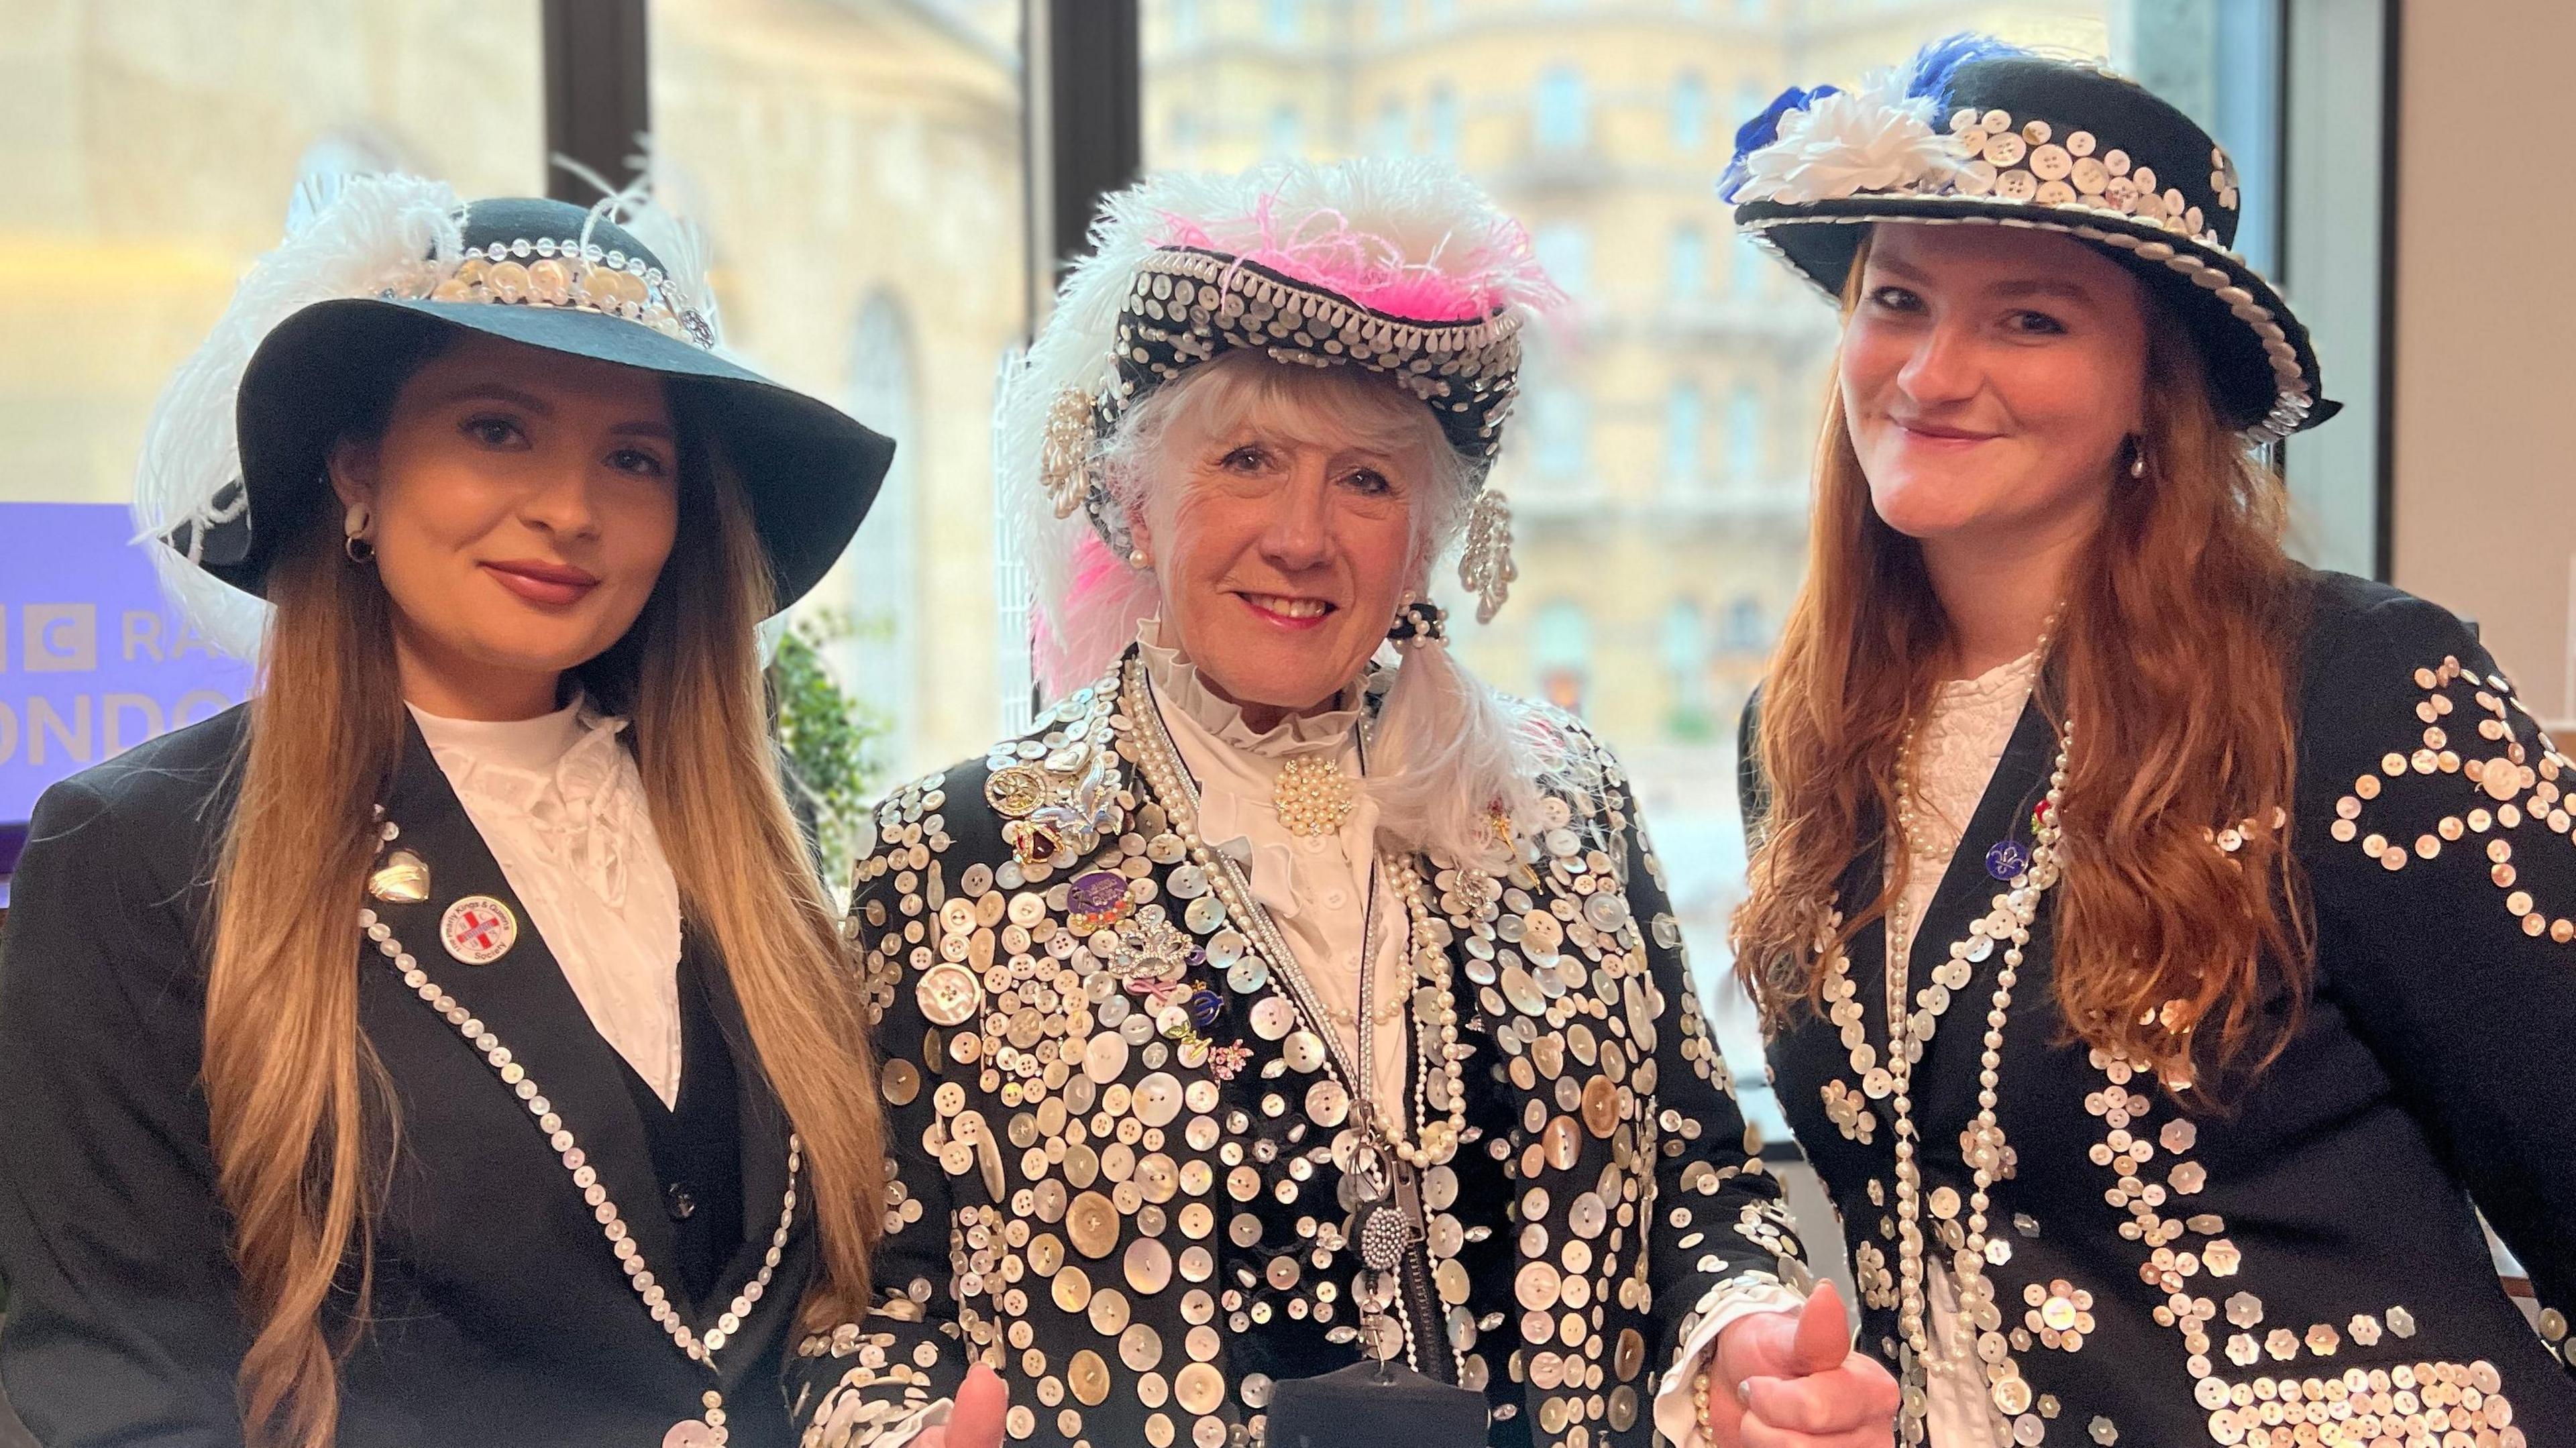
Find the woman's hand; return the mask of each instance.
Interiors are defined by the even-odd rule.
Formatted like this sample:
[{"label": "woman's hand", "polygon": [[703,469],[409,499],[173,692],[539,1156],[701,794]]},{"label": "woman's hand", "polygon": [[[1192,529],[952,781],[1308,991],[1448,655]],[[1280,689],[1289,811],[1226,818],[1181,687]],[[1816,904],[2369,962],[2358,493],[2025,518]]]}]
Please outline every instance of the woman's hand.
[{"label": "woman's hand", "polygon": [[1820,1282],[1800,1313],[1764,1312],[1738,1320],[1721,1332],[1711,1355],[1707,1419],[1716,1448],[1880,1448],[1892,1444],[1894,1419],[1901,1395],[1893,1376],[1878,1361],[1850,1349],[1844,1305],[1830,1282]]},{"label": "woman's hand", "polygon": [[972,1366],[957,1391],[947,1424],[925,1429],[907,1448],[1002,1448],[1008,1399],[1007,1387],[991,1368],[979,1362]]}]

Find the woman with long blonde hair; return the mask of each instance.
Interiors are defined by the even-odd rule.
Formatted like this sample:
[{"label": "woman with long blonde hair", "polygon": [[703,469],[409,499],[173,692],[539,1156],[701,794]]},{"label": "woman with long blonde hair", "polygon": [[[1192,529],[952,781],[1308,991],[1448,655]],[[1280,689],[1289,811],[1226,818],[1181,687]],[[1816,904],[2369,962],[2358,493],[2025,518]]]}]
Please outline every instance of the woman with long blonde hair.
[{"label": "woman with long blonde hair", "polygon": [[0,953],[0,1265],[10,1291],[0,1384],[44,1444],[786,1444],[783,1360],[801,1311],[832,1321],[865,1299],[884,1159],[853,983],[770,746],[755,624],[817,581],[859,523],[892,445],[821,403],[763,380],[721,353],[692,234],[636,193],[591,208],[524,199],[460,204],[443,184],[376,176],[306,200],[286,242],[251,271],[215,335],[169,386],[147,447],[136,509],[174,584],[212,629],[261,622],[261,686],[250,703],[71,778],[39,802]]},{"label": "woman with long blonde hair", "polygon": [[[1807,582],[1745,731],[1751,893],[1734,920],[1739,971],[1766,1013],[1780,1098],[1841,1214],[1864,1307],[1862,1341],[1903,1379],[1902,1441],[1956,1448],[2063,1443],[2576,1443],[2566,1310],[2576,1302],[2576,1131],[2560,1098],[2576,1008],[2576,881],[2558,756],[2461,621],[2393,588],[2300,567],[2284,555],[2285,488],[2255,449],[2328,416],[2309,339],[2278,294],[2229,250],[2241,197],[2226,153],[2180,111],[2103,71],[1963,36],[1852,93],[1794,91],[1745,128],[1726,188],[1739,224],[1843,305],[1843,337],[1820,446]],[[2538,1288],[2537,1334],[2499,1283],[2477,1216],[2482,1211]]]}]

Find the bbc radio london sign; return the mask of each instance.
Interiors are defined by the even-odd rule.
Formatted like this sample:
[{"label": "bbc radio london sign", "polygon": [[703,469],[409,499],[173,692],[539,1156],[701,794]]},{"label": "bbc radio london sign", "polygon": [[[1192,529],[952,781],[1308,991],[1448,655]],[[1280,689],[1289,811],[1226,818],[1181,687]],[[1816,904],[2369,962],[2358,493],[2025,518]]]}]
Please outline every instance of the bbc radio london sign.
[{"label": "bbc radio london sign", "polygon": [[220,654],[185,624],[163,595],[147,557],[131,543],[132,515],[120,504],[0,503],[0,824],[28,819],[37,796],[51,783],[162,733],[208,718],[245,698],[252,679],[248,665]]}]

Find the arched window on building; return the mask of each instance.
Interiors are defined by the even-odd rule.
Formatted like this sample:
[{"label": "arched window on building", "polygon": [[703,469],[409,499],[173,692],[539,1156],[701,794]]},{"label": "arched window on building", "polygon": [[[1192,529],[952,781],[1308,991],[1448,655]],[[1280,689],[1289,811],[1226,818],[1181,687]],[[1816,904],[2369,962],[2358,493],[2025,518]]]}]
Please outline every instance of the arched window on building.
[{"label": "arched window on building", "polygon": [[1588,138],[1588,98],[1585,83],[1579,71],[1572,66],[1560,64],[1547,67],[1538,77],[1533,104],[1533,141],[1542,151],[1568,151],[1583,148]]},{"label": "arched window on building", "polygon": [[1746,77],[1738,82],[1735,92],[1734,114],[1727,118],[1728,135],[1732,136],[1734,130],[1764,111],[1778,91],[1758,78]]},{"label": "arched window on building", "polygon": [[848,586],[844,597],[853,631],[838,651],[839,674],[853,695],[879,711],[888,729],[881,756],[898,770],[910,768],[915,725],[917,628],[922,607],[918,577],[920,508],[917,465],[923,440],[920,424],[915,340],[901,300],[881,291],[863,303],[851,336],[848,402],[850,415],[894,439],[898,447],[879,494],[844,557]]},{"label": "arched window on building", "polygon": [[1577,715],[1582,711],[1588,679],[1591,650],[1589,617],[1582,605],[1569,599],[1551,600],[1538,610],[1532,625],[1531,659],[1539,698]]},{"label": "arched window on building", "polygon": [[1665,612],[1659,642],[1660,661],[1666,677],[1669,705],[1665,728],[1674,738],[1694,742],[1707,738],[1712,728],[1708,666],[1710,661],[1708,630],[1703,610],[1694,598],[1676,598]]},{"label": "arched window on building", "polygon": [[1674,381],[1666,397],[1664,424],[1664,472],[1667,489],[1685,496],[1700,489],[1705,478],[1702,436],[1706,424],[1702,391],[1696,382],[1687,378]]},{"label": "arched window on building", "polygon": [[1374,149],[1381,155],[1403,155],[1411,153],[1413,147],[1409,112],[1402,98],[1389,96],[1382,101],[1378,112]]},{"label": "arched window on building", "polygon": [[1705,296],[1708,268],[1708,250],[1705,230],[1698,223],[1685,221],[1675,226],[1669,239],[1667,265],[1667,292],[1674,301],[1696,302]]},{"label": "arched window on building", "polygon": [[1454,89],[1448,81],[1435,82],[1428,99],[1427,114],[1431,153],[1444,159],[1456,160],[1460,150],[1461,130],[1458,100]]},{"label": "arched window on building", "polygon": [[1774,643],[1773,628],[1768,612],[1759,596],[1747,593],[1737,596],[1728,606],[1719,646],[1726,652],[1740,654],[1765,654]]},{"label": "arched window on building", "polygon": [[1561,385],[1544,385],[1531,396],[1530,419],[1533,469],[1543,481],[1566,484],[1581,479],[1588,469],[1590,451],[1588,402],[1583,395]]},{"label": "arched window on building", "polygon": [[1705,81],[1696,71],[1687,71],[1676,77],[1670,100],[1670,126],[1671,142],[1676,151],[1685,155],[1695,154],[1706,144],[1709,119],[1709,98]]},{"label": "arched window on building", "polygon": [[1729,246],[1729,293],[1740,300],[1762,296],[1771,284],[1773,271],[1779,264],[1767,254],[1749,233],[1737,231]]},{"label": "arched window on building", "polygon": [[1268,118],[1266,141],[1268,154],[1273,158],[1301,156],[1304,148],[1304,126],[1302,114],[1293,103],[1282,102],[1273,107]]},{"label": "arched window on building", "polygon": [[1764,481],[1764,446],[1760,397],[1751,385],[1739,383],[1730,396],[1727,421],[1728,474],[1730,483],[1737,489],[1753,489]]},{"label": "arched window on building", "polygon": [[1537,227],[1532,239],[1532,247],[1536,258],[1552,280],[1571,298],[1580,301],[1587,299],[1592,284],[1591,261],[1592,250],[1590,233],[1580,222],[1558,221]]}]

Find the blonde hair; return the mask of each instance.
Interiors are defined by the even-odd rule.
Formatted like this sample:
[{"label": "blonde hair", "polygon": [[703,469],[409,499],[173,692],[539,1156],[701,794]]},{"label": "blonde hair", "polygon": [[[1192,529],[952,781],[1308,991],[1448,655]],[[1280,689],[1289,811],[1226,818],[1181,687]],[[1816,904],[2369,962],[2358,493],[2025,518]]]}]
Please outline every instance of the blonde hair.
[{"label": "blonde hair", "polygon": [[[345,563],[327,507],[300,528],[269,577],[274,613],[238,770],[241,791],[218,856],[203,1072],[220,1197],[230,1214],[251,1340],[238,1376],[245,1435],[254,1447],[322,1448],[333,1440],[340,1406],[335,1363],[366,1329],[373,1226],[399,1130],[390,1085],[359,1025],[355,924],[376,842],[371,808],[391,789],[405,737],[388,598],[372,571]],[[801,1138],[820,1261],[806,1304],[809,1324],[855,1316],[868,1296],[870,1251],[882,1228],[884,1149],[863,1025],[833,916],[782,794],[753,629],[771,604],[767,567],[741,489],[714,455],[690,445],[692,401],[673,391],[684,447],[679,538],[643,614],[617,645],[576,672],[600,707],[625,715],[656,832],[667,850],[685,910],[713,939],[742,1007],[757,1061]],[[323,1331],[325,1312],[348,1325],[336,1338]]]},{"label": "blonde hair", "polygon": [[[1409,585],[1420,590],[1437,562],[1455,546],[1484,473],[1478,464],[1456,451],[1427,405],[1389,380],[1348,366],[1318,368],[1277,362],[1258,352],[1235,350],[1190,370],[1129,407],[1095,454],[1117,516],[1141,517],[1151,494],[1183,471],[1169,447],[1178,422],[1229,437],[1251,430],[1286,441],[1359,445],[1411,464]],[[1528,834],[1536,817],[1542,770],[1556,763],[1555,734],[1519,702],[1500,695],[1466,672],[1444,645],[1426,645],[1402,653],[1381,708],[1369,792],[1380,808],[1380,832],[1390,846],[1468,865],[1489,860],[1506,845],[1493,824],[1498,813]],[[1122,650],[1160,603],[1154,575],[1110,558],[1079,514],[1069,544],[1097,555],[1085,566],[1059,570],[1076,581],[1048,613],[1062,621],[1070,680],[1093,678]]]},{"label": "blonde hair", "polygon": [[[2287,491],[2222,421],[2199,354],[2181,320],[2149,294],[2143,479],[2120,479],[2098,532],[2071,571],[2065,614],[2037,700],[2052,721],[2075,720],[2052,973],[2055,1001],[2074,1035],[2222,1097],[2227,1088],[2202,1077],[2260,1071],[2289,1039],[2311,970],[2295,865],[2277,812],[2289,807],[2296,768],[2289,682],[2306,597],[2300,572],[2281,550]],[[1828,383],[1807,574],[1763,688],[1757,749],[1767,802],[1753,829],[1749,895],[1732,918],[1738,972],[1776,1029],[1799,1001],[1819,1010],[1827,960],[1903,892],[1911,861],[1898,851],[1878,896],[1834,931],[1824,928],[1840,876],[1861,849],[1887,845],[1902,735],[1937,689],[1947,627],[1917,545],[1877,517],[1835,385]],[[1843,292],[1846,319],[1856,303],[1869,248],[1864,243]],[[2238,852],[2222,855],[2211,832],[2250,823]],[[2279,984],[2290,1008],[2271,1010]]]}]

